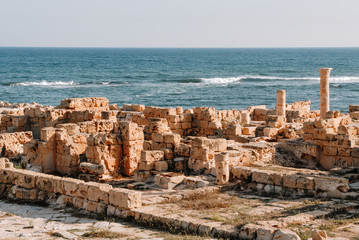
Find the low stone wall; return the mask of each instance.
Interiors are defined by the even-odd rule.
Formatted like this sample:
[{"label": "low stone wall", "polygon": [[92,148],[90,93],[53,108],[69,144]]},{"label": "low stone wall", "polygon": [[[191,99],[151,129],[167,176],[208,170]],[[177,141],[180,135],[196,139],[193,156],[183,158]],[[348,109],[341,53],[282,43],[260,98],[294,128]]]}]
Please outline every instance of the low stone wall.
[{"label": "low stone wall", "polygon": [[70,178],[66,178],[25,170],[10,168],[4,168],[0,170],[0,195],[6,197],[14,199],[23,199],[37,201],[50,201],[56,200],[56,204],[65,204],[77,208],[86,210],[90,212],[101,214],[107,214],[107,210],[118,211],[138,208],[142,206],[141,193],[126,189],[112,188],[112,185],[93,182],[85,182],[81,180]]},{"label": "low stone wall", "polygon": [[274,194],[292,196],[311,196],[324,198],[331,197],[329,198],[353,199],[358,197],[358,192],[351,192],[348,179],[329,175],[328,172],[315,171],[311,170],[302,170],[275,166],[271,167],[266,165],[265,169],[260,169],[253,167],[248,167],[240,166],[238,167],[232,167],[230,170],[232,178],[232,181],[240,181],[242,186],[253,189],[257,191],[269,194]]}]

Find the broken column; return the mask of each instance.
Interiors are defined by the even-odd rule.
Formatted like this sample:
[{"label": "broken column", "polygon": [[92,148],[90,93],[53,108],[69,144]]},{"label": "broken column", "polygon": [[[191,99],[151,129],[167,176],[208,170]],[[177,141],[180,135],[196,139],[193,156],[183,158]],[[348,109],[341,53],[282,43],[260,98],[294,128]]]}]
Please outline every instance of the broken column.
[{"label": "broken column", "polygon": [[280,116],[286,116],[286,91],[284,90],[277,90],[277,99],[276,110],[276,114]]},{"label": "broken column", "polygon": [[227,152],[223,152],[219,154],[216,154],[215,157],[215,163],[217,179],[216,178],[216,183],[219,185],[227,184],[229,181],[229,155]]},{"label": "broken column", "polygon": [[326,112],[328,112],[330,108],[329,105],[329,78],[332,68],[321,68],[320,70],[319,68],[320,76],[320,115],[321,119],[324,119],[326,114]]},{"label": "broken column", "polygon": [[241,122],[243,126],[244,126],[250,123],[250,115],[249,111],[243,111],[241,114]]}]

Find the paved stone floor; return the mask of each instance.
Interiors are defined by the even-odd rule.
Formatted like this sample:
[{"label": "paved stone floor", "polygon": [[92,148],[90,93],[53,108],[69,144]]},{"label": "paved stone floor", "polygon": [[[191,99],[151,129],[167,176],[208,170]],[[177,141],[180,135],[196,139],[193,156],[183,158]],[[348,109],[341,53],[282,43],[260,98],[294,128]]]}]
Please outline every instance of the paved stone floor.
[{"label": "paved stone floor", "polygon": [[[99,240],[111,235],[116,239],[163,239],[166,234],[158,231],[145,229],[141,227],[135,226],[125,222],[116,222],[100,221],[93,219],[80,217],[76,217],[75,214],[66,212],[65,209],[55,209],[48,207],[37,206],[0,201],[0,239],[82,239],[94,239],[97,235]],[[89,237],[84,236],[90,233]]]}]

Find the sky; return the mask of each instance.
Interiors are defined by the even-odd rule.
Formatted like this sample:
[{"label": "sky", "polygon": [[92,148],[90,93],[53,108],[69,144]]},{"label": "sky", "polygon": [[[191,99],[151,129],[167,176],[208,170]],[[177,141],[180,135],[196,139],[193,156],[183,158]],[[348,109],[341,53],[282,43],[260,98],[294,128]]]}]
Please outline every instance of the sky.
[{"label": "sky", "polygon": [[0,0],[0,46],[41,47],[157,47],[210,47],[223,48],[270,47],[359,47],[359,0],[199,0]]}]

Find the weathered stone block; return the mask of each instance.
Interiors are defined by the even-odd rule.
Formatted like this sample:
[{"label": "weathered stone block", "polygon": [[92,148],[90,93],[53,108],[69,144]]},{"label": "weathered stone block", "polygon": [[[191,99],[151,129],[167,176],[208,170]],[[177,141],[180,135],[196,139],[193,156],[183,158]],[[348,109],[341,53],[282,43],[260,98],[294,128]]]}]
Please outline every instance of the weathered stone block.
[{"label": "weathered stone block", "polygon": [[107,204],[109,203],[109,192],[112,188],[112,186],[108,184],[104,184],[93,182],[89,182],[85,184],[88,186],[88,195],[87,199],[91,201],[97,202],[101,202]]},{"label": "weathered stone block", "polygon": [[179,134],[165,134],[164,137],[165,143],[173,144],[177,144],[180,143],[181,137]]},{"label": "weathered stone block", "polygon": [[166,161],[159,161],[155,163],[155,170],[160,172],[165,171],[169,170],[168,169],[168,165]]},{"label": "weathered stone block", "polygon": [[109,202],[110,204],[120,208],[129,209],[137,208],[141,207],[142,203],[141,198],[141,193],[139,192],[128,190],[117,188],[113,189],[110,189],[109,194]]},{"label": "weathered stone block", "polygon": [[141,151],[141,161],[146,162],[154,162],[164,160],[164,153],[165,152],[157,150],[159,151]]}]

